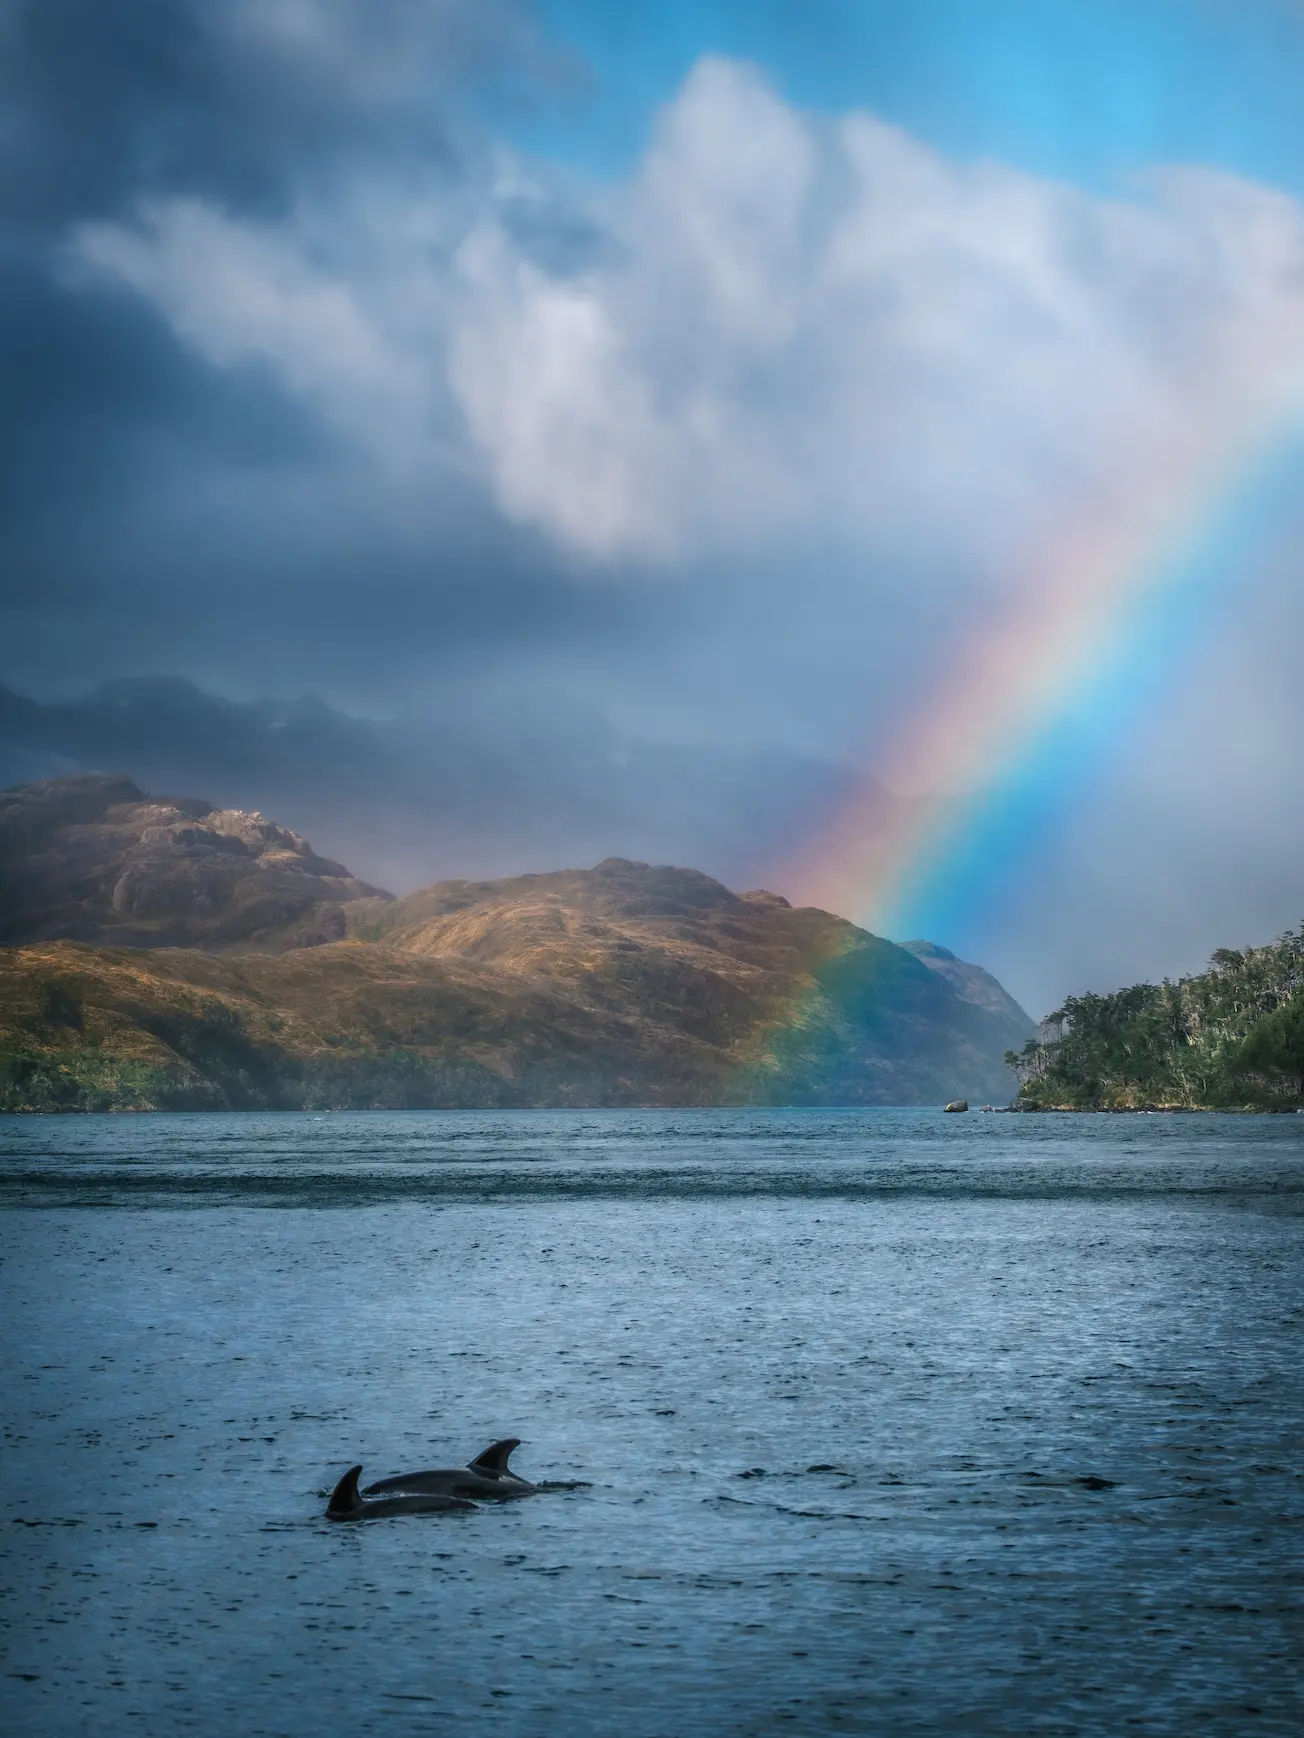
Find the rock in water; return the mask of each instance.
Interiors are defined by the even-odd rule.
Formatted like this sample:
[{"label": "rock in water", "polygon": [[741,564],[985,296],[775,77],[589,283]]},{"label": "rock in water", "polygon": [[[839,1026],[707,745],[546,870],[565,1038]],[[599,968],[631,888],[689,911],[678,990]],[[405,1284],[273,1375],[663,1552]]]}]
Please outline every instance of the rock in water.
[{"label": "rock in water", "polygon": [[946,1104],[944,1108],[947,1113],[966,1112],[970,1109],[967,1099],[957,1099]]}]

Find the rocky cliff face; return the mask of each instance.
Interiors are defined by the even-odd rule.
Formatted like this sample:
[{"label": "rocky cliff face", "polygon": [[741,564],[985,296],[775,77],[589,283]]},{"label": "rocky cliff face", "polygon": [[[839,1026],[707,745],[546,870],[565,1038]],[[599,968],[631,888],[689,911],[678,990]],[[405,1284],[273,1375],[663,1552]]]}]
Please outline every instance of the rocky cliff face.
[{"label": "rocky cliff face", "polygon": [[[445,881],[399,901],[366,888],[273,822],[184,800],[149,800],[124,782],[71,780],[13,793],[0,809],[10,880],[24,900],[5,904],[9,928],[35,945],[0,949],[0,1105],[8,1108],[681,1104],[895,1104],[1010,1097],[1008,1016],[978,1003],[914,954],[819,909],[797,909],[769,891],[736,894],[701,872],[612,858],[593,868],[485,882]],[[131,942],[129,948],[77,945],[82,938]]]},{"label": "rocky cliff face", "polygon": [[384,899],[389,896],[353,878],[345,867],[317,856],[304,839],[255,813],[219,809],[197,799],[147,796],[127,779],[91,775],[57,780],[0,793],[0,943],[66,938],[131,947],[167,946],[280,951],[340,939],[345,933],[344,905],[361,898]]}]

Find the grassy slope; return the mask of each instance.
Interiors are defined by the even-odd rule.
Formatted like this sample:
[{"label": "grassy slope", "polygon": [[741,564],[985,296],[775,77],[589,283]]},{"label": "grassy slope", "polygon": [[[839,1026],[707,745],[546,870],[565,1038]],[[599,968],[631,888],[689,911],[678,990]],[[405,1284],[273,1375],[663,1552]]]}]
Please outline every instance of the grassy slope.
[{"label": "grassy slope", "polygon": [[960,1090],[1006,1097],[999,1026],[905,952],[821,911],[794,911],[770,895],[738,897],[703,875],[614,862],[598,869],[484,884],[446,883],[390,905],[360,901],[350,915],[355,939],[276,956],[92,948],[67,942],[0,951],[0,1108],[21,1109],[783,1102],[884,1103],[942,1100]]},{"label": "grassy slope", "polygon": [[[345,942],[276,958],[213,956],[187,950],[98,950],[69,942],[0,952],[0,1107],[9,1109],[390,1107],[458,1104],[583,1103],[608,1095],[645,1097],[652,1091],[636,1028],[629,1022],[602,1020],[536,986],[496,982],[484,973],[415,960],[393,950]],[[676,1084],[686,1085],[700,1059],[689,1057]]]}]

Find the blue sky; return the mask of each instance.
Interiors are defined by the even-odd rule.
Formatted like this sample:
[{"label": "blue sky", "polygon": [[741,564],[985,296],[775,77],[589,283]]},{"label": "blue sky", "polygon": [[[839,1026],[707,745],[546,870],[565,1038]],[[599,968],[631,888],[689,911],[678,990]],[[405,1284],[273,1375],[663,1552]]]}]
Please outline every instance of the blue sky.
[{"label": "blue sky", "polygon": [[1304,109],[1299,78],[1304,56],[1304,5],[1297,0],[802,0],[667,0],[639,7],[606,0],[542,0],[541,13],[551,35],[577,52],[588,72],[568,100],[516,127],[519,142],[598,174],[618,173],[639,153],[656,109],[671,98],[695,59],[714,52],[753,61],[788,100],[819,112],[867,107],[959,158],[993,156],[1034,172],[1101,187],[1122,183],[1150,163],[1212,163],[1295,191],[1304,190]]}]

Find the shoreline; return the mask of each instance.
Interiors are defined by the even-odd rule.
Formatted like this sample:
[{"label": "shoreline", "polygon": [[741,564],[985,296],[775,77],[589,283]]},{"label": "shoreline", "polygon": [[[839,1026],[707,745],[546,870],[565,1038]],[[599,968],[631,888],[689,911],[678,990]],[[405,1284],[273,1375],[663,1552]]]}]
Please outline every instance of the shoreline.
[{"label": "shoreline", "polygon": [[1304,1107],[1287,1105],[1270,1106],[1252,1105],[1213,1106],[1207,1105],[1085,1106],[1067,1105],[1014,1105],[1006,1108],[1008,1114],[1100,1115],[1304,1115]]},{"label": "shoreline", "polygon": [[[907,1112],[947,1114],[945,1107],[932,1101],[916,1104],[814,1103],[789,1104],[743,1101],[708,1103],[686,1101],[647,1103],[590,1103],[391,1105],[314,1106],[310,1105],[254,1106],[22,1106],[0,1109],[0,1117],[143,1117],[166,1116],[221,1117],[236,1115],[294,1115],[309,1116],[411,1114],[597,1113],[660,1112],[671,1114],[741,1111],[762,1112]],[[1002,1106],[985,1105],[970,1111],[968,1115],[1065,1115],[1140,1116],[1163,1115],[1304,1116],[1304,1106],[1212,1106],[1168,1105],[1122,1106],[1026,1105],[1014,1103]]]}]

